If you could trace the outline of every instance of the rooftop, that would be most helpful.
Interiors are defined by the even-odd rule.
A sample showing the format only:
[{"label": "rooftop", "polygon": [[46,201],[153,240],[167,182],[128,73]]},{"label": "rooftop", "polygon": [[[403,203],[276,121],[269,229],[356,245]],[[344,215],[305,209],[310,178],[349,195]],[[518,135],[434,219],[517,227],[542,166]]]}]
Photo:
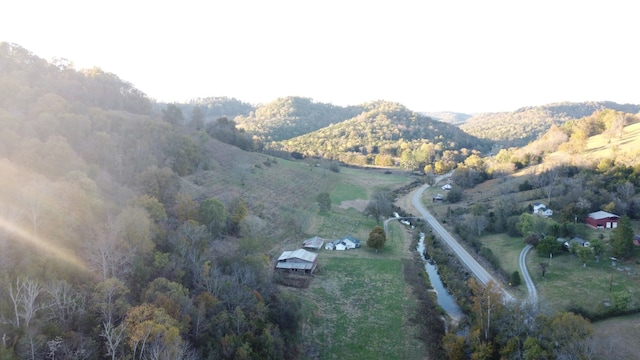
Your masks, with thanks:
[{"label": "rooftop", "polygon": [[591,213],[588,216],[591,218],[598,220],[608,218],[619,218],[619,216],[608,212],[602,211],[599,211]]}]

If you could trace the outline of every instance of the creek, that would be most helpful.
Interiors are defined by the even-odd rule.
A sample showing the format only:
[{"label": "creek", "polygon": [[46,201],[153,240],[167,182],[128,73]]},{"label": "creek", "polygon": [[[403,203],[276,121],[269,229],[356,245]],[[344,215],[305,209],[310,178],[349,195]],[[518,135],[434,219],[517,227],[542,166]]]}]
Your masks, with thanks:
[{"label": "creek", "polygon": [[438,305],[446,312],[449,317],[457,321],[461,320],[463,317],[463,313],[457,304],[455,299],[446,288],[437,270],[437,265],[432,260],[427,258],[425,250],[424,241],[425,236],[424,233],[420,233],[420,238],[417,249],[420,254],[425,266],[430,282],[436,293]]}]

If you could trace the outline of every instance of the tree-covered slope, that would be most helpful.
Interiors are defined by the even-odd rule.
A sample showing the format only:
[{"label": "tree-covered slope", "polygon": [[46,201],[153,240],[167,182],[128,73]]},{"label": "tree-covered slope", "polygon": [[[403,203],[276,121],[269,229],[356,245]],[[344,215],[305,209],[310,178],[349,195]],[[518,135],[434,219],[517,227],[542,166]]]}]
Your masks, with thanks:
[{"label": "tree-covered slope", "polygon": [[[467,134],[456,126],[438,121],[412,111],[397,103],[382,101],[378,101],[362,105],[363,111],[355,117],[298,137],[273,144],[277,149],[313,156],[318,156],[346,162],[362,164],[368,158],[365,163],[384,165],[391,165],[400,161],[404,154],[423,147],[429,148],[426,163],[430,163],[441,157],[444,151],[467,149],[485,149],[488,143]],[[384,163],[379,163],[376,158],[384,157]]]},{"label": "tree-covered slope", "polygon": [[355,106],[343,107],[325,103],[314,102],[312,99],[299,97],[285,97],[257,107],[254,112],[246,116],[239,116],[234,119],[239,128],[256,135],[264,141],[278,141],[288,139],[315,131],[333,123],[337,123],[355,116],[363,110],[359,107]]},{"label": "tree-covered slope", "polygon": [[[270,264],[264,250],[271,245],[265,238],[281,240],[291,229],[293,210],[313,205],[307,189],[319,190],[326,181],[299,164],[289,167],[262,154],[246,152],[216,140],[211,134],[170,120],[180,119],[179,111],[158,113],[146,95],[116,76],[97,69],[75,70],[69,61],[47,62],[15,44],[0,43],[0,290],[0,331],[8,341],[0,346],[0,358],[14,359],[41,358],[70,358],[82,353],[82,358],[97,359],[109,354],[116,358],[234,358],[240,348],[258,358],[285,358],[295,352],[299,305],[291,298],[282,296],[270,277]],[[287,200],[278,195],[275,181],[286,181]],[[243,333],[232,332],[231,317],[242,319]],[[251,244],[239,251],[239,243]],[[272,179],[267,189],[264,179]]]},{"label": "tree-covered slope", "polygon": [[640,105],[628,104],[619,104],[612,102],[586,102],[576,103],[564,102],[540,106],[525,107],[512,112],[488,113],[474,115],[459,127],[466,132],[477,137],[497,141],[506,146],[523,146],[545,132],[553,125],[560,125],[568,121],[588,116],[598,110],[611,109],[628,113],[636,113],[640,111]]}]

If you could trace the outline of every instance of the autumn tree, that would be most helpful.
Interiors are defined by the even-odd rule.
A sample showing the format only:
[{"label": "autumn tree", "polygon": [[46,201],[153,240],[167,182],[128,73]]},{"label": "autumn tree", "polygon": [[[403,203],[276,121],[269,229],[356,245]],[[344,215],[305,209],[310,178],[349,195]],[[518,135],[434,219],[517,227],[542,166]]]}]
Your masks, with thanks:
[{"label": "autumn tree", "polygon": [[239,236],[240,234],[242,222],[243,222],[249,213],[249,211],[243,199],[239,197],[234,197],[230,202],[227,207],[228,214],[227,219],[227,230],[229,234],[235,236]]},{"label": "autumn tree", "polygon": [[376,250],[376,252],[383,247],[386,241],[386,235],[383,228],[380,226],[375,226],[371,231],[368,238],[367,242],[367,246]]},{"label": "autumn tree", "polygon": [[129,310],[125,319],[126,333],[128,337],[128,344],[134,359],[139,359],[150,358],[153,353],[160,353],[160,358],[173,359],[178,359],[183,347],[183,341],[180,335],[178,323],[175,319],[168,315],[165,309],[145,303]]},{"label": "autumn tree", "polygon": [[160,168],[156,166],[151,166],[138,175],[137,183],[143,193],[155,198],[163,204],[166,209],[170,208],[173,206],[179,187],[179,179],[177,175],[171,168],[165,167]]},{"label": "autumn tree", "polygon": [[107,350],[107,355],[110,355],[112,360],[123,356],[124,350],[121,345],[124,345],[126,325],[123,320],[130,306],[126,298],[129,294],[129,290],[123,282],[115,278],[111,278],[96,284],[92,295],[93,310],[98,313],[98,318],[102,323],[100,331],[100,335],[104,340],[104,344]]}]

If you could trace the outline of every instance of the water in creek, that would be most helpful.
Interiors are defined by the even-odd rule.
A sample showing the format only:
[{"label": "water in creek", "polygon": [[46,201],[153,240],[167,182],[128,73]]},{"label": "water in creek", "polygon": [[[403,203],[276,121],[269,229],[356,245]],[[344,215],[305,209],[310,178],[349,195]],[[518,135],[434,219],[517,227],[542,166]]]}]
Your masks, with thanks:
[{"label": "water in creek", "polygon": [[437,304],[444,309],[448,316],[456,320],[462,319],[463,315],[454,298],[445,287],[437,271],[437,266],[425,257],[424,233],[421,233],[417,251],[420,253],[421,257],[425,264],[425,268],[429,277],[431,283],[437,295]]}]

